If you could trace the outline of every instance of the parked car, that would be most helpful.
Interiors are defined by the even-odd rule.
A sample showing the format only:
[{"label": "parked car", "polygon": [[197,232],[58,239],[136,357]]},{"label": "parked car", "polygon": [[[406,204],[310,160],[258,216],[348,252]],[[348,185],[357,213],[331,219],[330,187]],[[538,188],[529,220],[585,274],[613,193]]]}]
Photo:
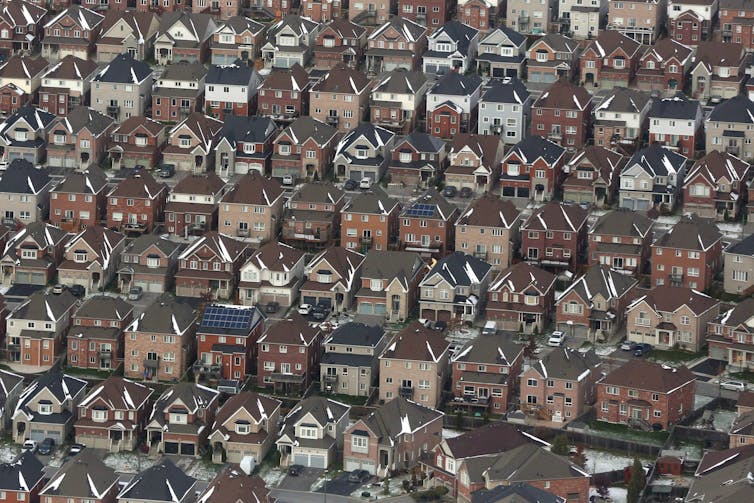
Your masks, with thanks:
[{"label": "parked car", "polygon": [[162,178],[168,178],[172,177],[175,173],[175,165],[171,164],[162,164],[160,167],[159,172],[159,176]]},{"label": "parked car", "polygon": [[437,331],[445,331],[447,328],[447,322],[442,320],[436,320],[433,325],[433,329]]},{"label": "parked car", "polygon": [[70,446],[69,451],[69,455],[75,455],[79,453],[84,449],[87,447],[83,444],[79,444],[75,443]]},{"label": "parked car", "polygon": [[305,316],[311,314],[313,307],[312,305],[308,304],[301,304],[298,308],[298,313]]},{"label": "parked car", "polygon": [[84,286],[76,284],[73,284],[69,289],[70,293],[75,297],[80,298],[86,295],[86,290]]},{"label": "parked car", "polygon": [[291,175],[284,175],[282,178],[282,184],[287,186],[291,186],[294,185],[295,180],[293,176]]},{"label": "parked car", "polygon": [[326,307],[318,305],[312,309],[312,315],[313,319],[318,320],[318,321],[325,320],[329,311]]},{"label": "parked car", "polygon": [[58,294],[62,294],[65,289],[65,286],[60,284],[56,284],[56,285],[52,287],[52,293],[57,295]]},{"label": "parked car", "polygon": [[349,179],[344,182],[344,187],[343,185],[344,190],[347,190],[352,191],[357,189],[358,188],[358,184],[355,180],[351,179]]},{"label": "parked car", "polygon": [[302,465],[294,464],[289,467],[288,471],[288,475],[293,476],[299,476],[304,470],[304,466]]},{"label": "parked car", "polygon": [[143,293],[143,288],[140,286],[133,286],[129,291],[128,296],[128,300],[134,301],[138,300],[142,297]]},{"label": "parked car", "polygon": [[39,446],[37,452],[42,455],[51,455],[55,448],[55,442],[52,438],[46,437]]},{"label": "parked car", "polygon": [[33,453],[37,451],[38,443],[35,441],[30,439],[26,439],[23,444],[23,449],[29,451]]},{"label": "parked car", "polygon": [[563,345],[566,337],[564,332],[560,331],[554,331],[548,339],[547,345],[553,347],[559,347]]},{"label": "parked car", "polygon": [[620,349],[626,351],[631,351],[635,350],[636,346],[636,342],[626,340],[620,345]]},{"label": "parked car", "polygon": [[445,197],[452,198],[456,196],[457,192],[457,188],[454,186],[446,186],[443,191],[442,195]]},{"label": "parked car", "polygon": [[741,392],[746,390],[746,386],[744,382],[733,380],[725,380],[720,382],[720,387],[724,389],[733,391],[737,391]]},{"label": "parked car", "polygon": [[645,355],[651,351],[652,347],[651,345],[644,343],[638,343],[635,347],[634,352],[634,356],[641,357]]},{"label": "parked car", "polygon": [[266,303],[265,310],[265,312],[270,314],[278,312],[280,306],[279,302],[273,301]]},{"label": "parked car", "polygon": [[368,177],[364,177],[360,180],[359,184],[359,188],[363,190],[367,190],[367,189],[371,188],[372,183],[372,179]]},{"label": "parked car", "polygon": [[369,480],[371,476],[368,471],[364,470],[357,469],[349,473],[348,478],[348,482],[359,483],[364,483]]},{"label": "parked car", "polygon": [[462,187],[460,191],[459,192],[459,196],[462,198],[471,198],[473,194],[472,188],[468,187]]}]

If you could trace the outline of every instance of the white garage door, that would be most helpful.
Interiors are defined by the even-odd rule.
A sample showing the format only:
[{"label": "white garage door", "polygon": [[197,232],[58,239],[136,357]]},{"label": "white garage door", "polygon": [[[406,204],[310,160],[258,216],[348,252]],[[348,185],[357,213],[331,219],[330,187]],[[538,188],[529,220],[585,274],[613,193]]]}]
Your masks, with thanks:
[{"label": "white garage door", "polygon": [[370,461],[354,459],[346,459],[344,465],[344,469],[349,472],[354,470],[361,469],[365,470],[372,475],[376,475],[376,469],[374,463]]},{"label": "white garage door", "polygon": [[325,455],[304,454],[298,453],[294,455],[294,464],[299,464],[307,467],[320,468],[326,468]]},{"label": "white garage door", "polygon": [[146,292],[157,293],[161,293],[163,290],[161,282],[134,281],[134,285],[142,288]]}]

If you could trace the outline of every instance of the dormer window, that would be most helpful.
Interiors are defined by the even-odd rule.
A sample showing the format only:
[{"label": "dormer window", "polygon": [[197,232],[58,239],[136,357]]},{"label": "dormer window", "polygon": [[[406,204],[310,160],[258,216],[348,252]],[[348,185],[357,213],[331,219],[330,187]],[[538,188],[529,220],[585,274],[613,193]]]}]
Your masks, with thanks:
[{"label": "dormer window", "polygon": [[180,410],[175,411],[171,411],[169,415],[169,424],[188,424],[188,412]]},{"label": "dormer window", "polygon": [[22,249],[21,253],[21,257],[24,259],[36,259],[37,257],[37,253],[38,253],[36,249]]},{"label": "dormer window", "polygon": [[317,437],[317,428],[314,426],[301,426],[299,429],[299,437],[303,438],[307,438],[316,439]]},{"label": "dormer window", "polygon": [[319,270],[321,271],[317,271],[318,282],[321,283],[332,283],[333,281],[333,276],[331,271],[327,270]]},{"label": "dormer window", "polygon": [[379,292],[383,290],[383,284],[382,286],[383,281],[380,279],[371,279],[370,282],[370,290],[372,291]]},{"label": "dormer window", "polygon": [[77,263],[83,263],[87,262],[87,252],[85,251],[80,250],[76,250],[74,254],[74,261]]},{"label": "dormer window", "polygon": [[50,415],[53,413],[53,409],[52,404],[50,401],[44,400],[39,402],[38,407],[38,413],[41,415]]},{"label": "dormer window", "polygon": [[255,151],[255,144],[251,143],[245,143],[243,146],[243,151],[246,153],[254,153]]},{"label": "dormer window", "polygon": [[187,135],[180,135],[179,138],[179,146],[182,148],[190,148],[191,146],[191,137]]},{"label": "dormer window", "polygon": [[359,159],[366,159],[368,156],[368,149],[364,147],[357,147],[356,152],[356,157]]},{"label": "dormer window", "polygon": [[15,130],[15,140],[18,141],[27,141],[28,135],[28,130],[24,128],[20,128]]},{"label": "dormer window", "polygon": [[412,157],[410,152],[401,152],[400,155],[400,162],[403,163],[410,163]]},{"label": "dormer window", "polygon": [[91,416],[93,421],[96,422],[105,422],[107,419],[107,410],[98,410],[94,409],[96,410],[92,410],[92,414]]},{"label": "dormer window", "polygon": [[249,422],[245,421],[236,421],[235,426],[235,430],[237,434],[240,434],[245,435],[249,433],[250,433],[250,426]]}]

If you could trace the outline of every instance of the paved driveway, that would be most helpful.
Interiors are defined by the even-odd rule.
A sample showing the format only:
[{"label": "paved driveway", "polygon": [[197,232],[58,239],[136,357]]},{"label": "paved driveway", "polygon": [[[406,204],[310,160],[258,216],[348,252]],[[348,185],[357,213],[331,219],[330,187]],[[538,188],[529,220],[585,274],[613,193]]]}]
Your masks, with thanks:
[{"label": "paved driveway", "polygon": [[306,467],[298,476],[294,476],[286,475],[279,483],[278,487],[282,489],[300,491],[310,491],[315,481],[322,475],[323,471],[322,469]]},{"label": "paved driveway", "polygon": [[316,492],[341,495],[348,496],[361,487],[361,484],[348,481],[349,473],[345,473],[333,479],[328,481],[320,488]]}]

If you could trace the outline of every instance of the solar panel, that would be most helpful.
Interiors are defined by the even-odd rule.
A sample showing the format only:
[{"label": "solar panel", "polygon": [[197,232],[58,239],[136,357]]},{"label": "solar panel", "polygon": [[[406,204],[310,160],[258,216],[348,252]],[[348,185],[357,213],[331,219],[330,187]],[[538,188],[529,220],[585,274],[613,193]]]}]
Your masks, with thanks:
[{"label": "solar panel", "polygon": [[248,329],[252,321],[253,308],[244,309],[235,307],[217,306],[213,305],[206,308],[202,319],[202,325],[206,327],[234,329]]},{"label": "solar panel", "polygon": [[421,203],[417,203],[411,207],[406,211],[409,216],[422,217],[432,217],[435,212],[435,205],[425,204]]}]

